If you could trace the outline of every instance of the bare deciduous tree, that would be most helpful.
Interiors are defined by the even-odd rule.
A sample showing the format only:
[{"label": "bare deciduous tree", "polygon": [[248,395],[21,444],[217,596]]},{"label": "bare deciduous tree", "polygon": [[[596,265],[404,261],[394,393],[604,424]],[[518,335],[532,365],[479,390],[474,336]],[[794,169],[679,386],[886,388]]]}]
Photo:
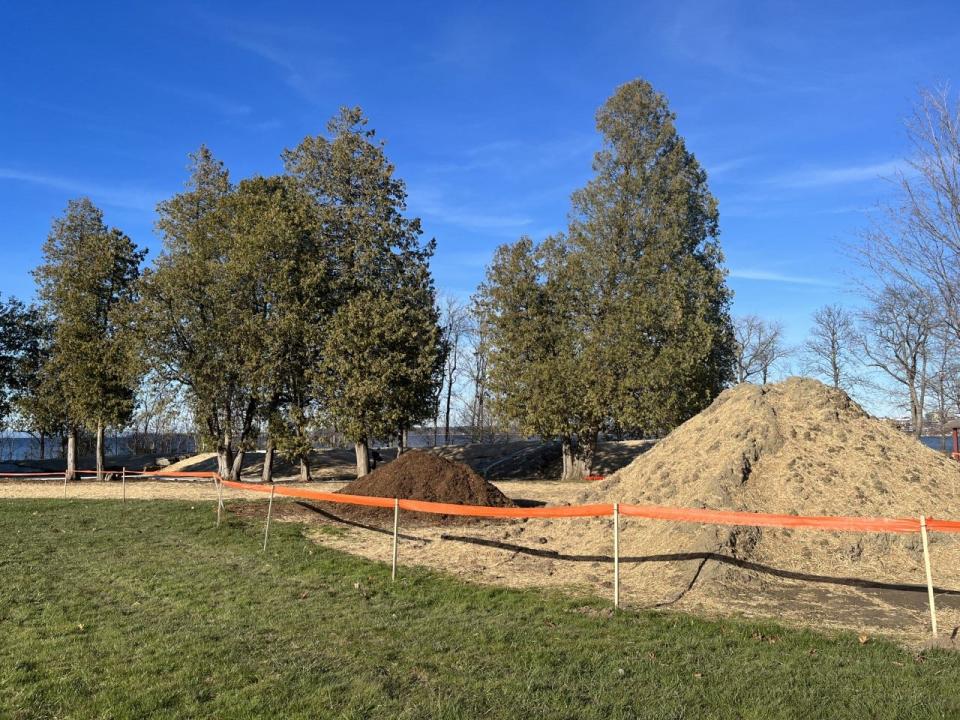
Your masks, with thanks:
[{"label": "bare deciduous tree", "polygon": [[803,348],[807,372],[827,378],[833,387],[851,390],[859,381],[855,374],[854,369],[858,363],[856,353],[858,337],[855,321],[851,313],[839,305],[827,305],[815,311],[813,318],[813,326]]},{"label": "bare deciduous tree", "polygon": [[444,445],[450,445],[452,406],[457,386],[465,372],[464,366],[469,360],[466,344],[470,330],[471,321],[469,305],[454,297],[448,296],[443,299],[441,310],[441,324],[444,342],[447,352],[446,359],[443,369],[443,380],[439,387],[436,402],[436,417],[434,425],[434,444],[437,443],[437,428],[442,413],[444,425]]},{"label": "bare deciduous tree", "polygon": [[790,351],[783,343],[783,325],[778,322],[768,322],[755,315],[745,315],[734,320],[735,356],[737,381],[743,383],[759,375],[762,384],[766,384],[774,365],[788,356]]},{"label": "bare deciduous tree", "polygon": [[870,366],[877,369],[897,386],[906,391],[913,434],[919,438],[922,430],[928,379],[927,368],[930,361],[931,343],[938,316],[929,299],[929,294],[912,286],[899,284],[887,286],[871,295],[871,305],[861,313],[863,332],[861,346]]},{"label": "bare deciduous tree", "polygon": [[957,412],[955,401],[960,369],[956,357],[956,342],[951,332],[935,334],[931,341],[931,346],[929,354],[927,385],[933,409],[929,417],[939,430],[941,451],[947,451],[947,423]]},{"label": "bare deciduous tree", "polygon": [[907,135],[913,150],[903,169],[895,174],[896,198],[864,234],[856,252],[861,262],[885,283],[892,282],[929,295],[932,302],[942,309],[944,325],[960,340],[960,108],[946,88],[922,91],[914,113],[907,123]]}]

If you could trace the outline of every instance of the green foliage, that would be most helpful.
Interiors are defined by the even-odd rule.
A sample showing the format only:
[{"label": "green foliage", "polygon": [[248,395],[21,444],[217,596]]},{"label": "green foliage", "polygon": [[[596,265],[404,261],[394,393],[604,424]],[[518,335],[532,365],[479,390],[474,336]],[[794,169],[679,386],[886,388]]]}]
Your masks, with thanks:
[{"label": "green foliage", "polygon": [[254,309],[244,319],[244,327],[238,330],[252,345],[244,355],[244,373],[256,390],[260,411],[278,451],[289,457],[307,460],[311,449],[310,430],[323,406],[311,372],[321,352],[332,307],[331,296],[334,264],[329,244],[319,231],[317,206],[292,178],[280,176],[268,178],[256,177],[239,183],[229,202],[231,227],[230,272],[237,274],[236,282],[254,291]]},{"label": "green foliage", "polygon": [[605,143],[594,159],[595,178],[573,195],[569,234],[549,238],[538,246],[528,239],[499,249],[478,296],[478,304],[491,337],[491,383],[501,411],[528,432],[548,436],[577,437],[590,444],[600,429],[667,430],[704,408],[731,378],[733,350],[727,288],[719,246],[717,204],[707,188],[706,175],[677,133],[665,99],[641,79],[622,86],[598,112],[597,125]]},{"label": "green foliage", "polygon": [[38,387],[44,390],[44,405],[50,406],[56,396],[59,400],[59,411],[67,425],[74,427],[122,426],[128,422],[134,408],[134,392],[139,376],[136,348],[129,322],[130,309],[136,299],[135,285],[144,255],[125,234],[104,224],[102,213],[87,198],[69,202],[64,215],[56,220],[43,249],[43,262],[34,272],[43,309],[52,325],[51,348]]},{"label": "green foliage", "polygon": [[162,377],[187,387],[199,430],[207,441],[215,443],[221,454],[221,473],[229,473],[235,449],[242,449],[252,440],[257,404],[257,389],[249,380],[247,372],[251,349],[258,350],[257,338],[249,333],[252,318],[258,314],[256,289],[235,266],[232,206],[229,199],[234,190],[227,171],[205,146],[191,156],[190,176],[185,191],[159,204],[157,225],[165,244],[153,267],[144,274],[138,324],[152,370]]},{"label": "green foliage", "polygon": [[0,428],[6,427],[10,414],[16,411],[20,415],[21,429],[33,429],[38,425],[49,427],[47,423],[40,421],[40,412],[34,413],[29,408],[40,403],[39,390],[41,369],[49,355],[49,345],[51,329],[41,310],[35,306],[25,306],[21,301],[11,297],[5,302],[0,302]]},{"label": "green foliage", "polygon": [[330,137],[309,137],[284,155],[287,171],[316,202],[321,234],[332,255],[334,282],[330,285],[333,311],[323,345],[323,353],[314,375],[329,414],[344,435],[355,442],[394,433],[432,416],[443,359],[443,346],[428,262],[434,250],[434,242],[420,243],[420,220],[405,218],[406,188],[387,159],[382,143],[376,143],[359,108],[345,109],[328,126]]}]

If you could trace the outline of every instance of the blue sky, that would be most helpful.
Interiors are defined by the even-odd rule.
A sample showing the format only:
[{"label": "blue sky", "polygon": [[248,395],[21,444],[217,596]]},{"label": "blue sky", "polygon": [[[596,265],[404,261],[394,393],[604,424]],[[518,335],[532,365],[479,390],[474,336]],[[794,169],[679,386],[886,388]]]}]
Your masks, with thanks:
[{"label": "blue sky", "polygon": [[827,302],[856,302],[847,290],[852,269],[841,248],[867,223],[867,211],[890,191],[886,181],[907,151],[902,125],[920,88],[956,80],[960,63],[960,5],[952,3],[739,3],[735,2],[427,3],[20,3],[0,2],[0,38],[5,58],[0,74],[0,241],[4,260],[0,292],[29,298],[41,242],[68,199],[85,193],[104,208],[108,220],[155,253],[160,245],[152,230],[155,202],[183,187],[187,153],[206,142],[237,177],[280,170],[280,151],[319,131],[341,105],[362,105],[409,188],[410,211],[422,217],[426,233],[439,241],[433,267],[440,289],[466,297],[474,290],[495,247],[527,233],[537,239],[564,227],[570,193],[589,179],[591,155],[598,147],[593,114],[619,83],[641,76],[667,95],[689,146],[706,168],[720,205],[722,237],[737,314],[754,313],[785,323],[791,343],[804,339],[812,310]]}]

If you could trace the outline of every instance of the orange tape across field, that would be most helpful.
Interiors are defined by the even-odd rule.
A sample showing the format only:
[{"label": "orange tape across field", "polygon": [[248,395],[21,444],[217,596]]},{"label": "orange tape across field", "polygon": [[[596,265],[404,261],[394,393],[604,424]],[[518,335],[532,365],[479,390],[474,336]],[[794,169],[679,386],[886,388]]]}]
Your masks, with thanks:
[{"label": "orange tape across field", "polygon": [[[618,504],[620,516],[677,522],[719,525],[811,529],[829,531],[892,533],[920,533],[920,521],[916,518],[878,518],[843,516],[807,516],[646,505]],[[460,516],[517,519],[546,518],[608,517],[614,514],[613,503],[528,508],[480,506],[433,502],[400,498],[397,503],[400,509],[414,512]],[[394,508],[394,498],[352,495],[268,484],[223,480],[214,472],[161,472],[125,472],[126,478],[189,479],[219,480],[226,487],[316,501],[383,508]],[[960,533],[960,521],[926,518],[927,531]],[[0,477],[23,478],[49,478],[62,476],[64,472],[17,473],[0,473]],[[93,476],[97,471],[77,470],[76,475]]]},{"label": "orange tape across field", "polygon": [[[895,533],[915,533],[920,531],[920,520],[915,518],[877,518],[838,516],[805,516],[645,505],[619,504],[618,511],[621,516],[701,524],[813,529],[831,531]],[[611,516],[615,511],[612,503],[587,505],[529,508],[503,508],[442,503],[405,499],[400,498],[398,504],[400,509],[417,512],[477,517],[502,518],[562,518]],[[390,508],[394,506],[394,499],[352,495],[270,485],[222,480],[223,486],[266,493],[273,491],[278,495],[336,503]],[[960,521],[926,519],[927,530],[943,532],[960,532]]]}]

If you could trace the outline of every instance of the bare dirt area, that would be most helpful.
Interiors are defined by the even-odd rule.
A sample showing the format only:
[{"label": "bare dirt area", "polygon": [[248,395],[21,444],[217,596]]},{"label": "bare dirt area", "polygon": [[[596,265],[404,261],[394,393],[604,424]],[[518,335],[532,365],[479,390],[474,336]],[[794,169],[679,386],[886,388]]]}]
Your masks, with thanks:
[{"label": "bare dirt area", "polygon": [[[789,514],[960,518],[960,466],[882,422],[868,416],[845,395],[814,381],[793,379],[769,387],[745,385],[727,391],[709,408],[608,480],[588,486],[568,484],[542,488],[550,503],[621,502],[771,512]],[[627,606],[684,608],[701,614],[767,617],[807,626],[848,629],[921,641],[930,631],[920,536],[779,529],[731,528],[621,518],[621,598]],[[515,586],[552,586],[593,594],[609,593],[612,583],[612,538],[610,518],[486,522],[463,529],[419,527],[408,530],[401,545],[401,561],[447,570],[472,580]],[[960,543],[955,535],[931,534],[931,552],[941,633],[950,636],[960,627]],[[341,523],[343,533],[315,532],[322,542],[384,562],[390,554],[389,527]],[[314,519],[321,526],[339,522],[329,515]]]}]

